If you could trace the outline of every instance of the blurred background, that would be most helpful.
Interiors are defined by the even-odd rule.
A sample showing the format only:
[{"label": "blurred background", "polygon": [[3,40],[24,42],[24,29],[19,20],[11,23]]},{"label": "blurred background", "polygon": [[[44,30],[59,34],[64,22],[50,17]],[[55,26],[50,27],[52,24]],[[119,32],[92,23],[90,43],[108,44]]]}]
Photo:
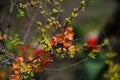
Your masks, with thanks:
[{"label": "blurred background", "polygon": [[[115,26],[119,26],[119,19],[115,19],[117,18],[113,16],[116,14],[117,15],[119,14],[119,1],[117,0],[90,0],[90,1],[85,10],[86,11],[81,11],[80,10],[79,15],[77,18],[73,19],[73,22],[71,26],[74,28],[75,36],[73,36],[77,39],[78,39],[75,43],[81,44],[85,42],[88,37],[93,37],[98,39],[98,43],[100,43],[102,42],[104,38],[109,38],[111,42],[112,51],[119,53],[120,43],[120,34],[119,27],[118,27],[117,28],[118,32],[116,34],[115,32],[116,28]],[[96,59],[92,59],[82,63],[77,66],[73,68],[69,68],[65,70],[59,72],[49,71],[45,71],[40,73],[36,73],[36,76],[34,77],[38,77],[38,80],[104,80],[103,77],[103,75],[107,69],[105,64],[104,61],[106,59],[105,54],[106,52],[104,51],[97,55]],[[32,25],[27,38],[25,42],[27,43],[25,44],[33,44],[35,39],[32,37],[37,34],[35,34],[36,28],[36,24],[35,22],[40,19],[40,20],[44,20],[41,15],[37,14],[33,13],[36,11],[34,9],[28,8],[25,13],[25,17],[17,18],[17,9],[15,9],[13,14],[12,16],[11,27],[9,33],[13,37],[15,33],[20,34],[20,39],[23,41],[24,36],[27,29],[30,24]],[[63,20],[64,18],[69,16],[71,11],[73,7],[77,7],[80,5],[80,1],[76,0],[64,0],[64,1],[61,7],[66,11],[59,16],[61,16],[60,20]],[[84,59],[84,56],[77,56],[73,59],[69,59],[59,60],[55,59],[56,61],[52,63],[52,65],[48,68],[58,68],[66,66],[70,64],[72,64],[80,60]],[[8,17],[8,13],[10,5],[10,1],[9,0],[3,1],[5,0],[0,0],[0,28],[3,22],[5,22],[7,17]],[[116,21],[115,25],[110,26],[108,28],[107,24],[115,22]],[[35,14],[34,19],[35,20],[31,23],[31,19],[32,19],[34,14]],[[118,10],[116,13],[117,8]]]}]

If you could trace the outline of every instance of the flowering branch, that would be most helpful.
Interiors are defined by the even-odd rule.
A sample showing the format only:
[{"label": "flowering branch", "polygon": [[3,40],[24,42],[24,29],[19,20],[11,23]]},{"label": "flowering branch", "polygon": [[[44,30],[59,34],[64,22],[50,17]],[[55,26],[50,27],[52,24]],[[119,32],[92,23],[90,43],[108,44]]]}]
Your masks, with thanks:
[{"label": "flowering branch", "polygon": [[[90,52],[96,52],[97,44],[96,42],[91,44],[90,41],[89,41],[87,45],[83,45],[77,46],[74,44],[73,45],[74,40],[75,42],[74,35],[75,34],[73,28],[69,24],[72,20],[73,18],[77,17],[78,13],[80,10],[84,10],[85,6],[88,4],[89,0],[86,1],[84,0],[81,1],[81,6],[78,8],[73,8],[73,12],[71,12],[71,15],[65,19],[65,25],[60,24],[60,22],[57,18],[58,13],[60,13],[62,9],[60,9],[60,1],[62,0],[31,0],[25,4],[19,3],[19,7],[21,8],[19,11],[20,15],[23,16],[24,16],[24,11],[21,10],[24,9],[28,7],[33,7],[38,10],[36,10],[31,18],[30,23],[26,26],[28,26],[24,36],[23,42],[25,43],[32,26],[33,23],[39,10],[41,15],[42,14],[45,18],[45,22],[41,20],[36,21],[38,27],[37,28],[39,31],[39,33],[37,37],[38,42],[36,46],[34,47],[26,45],[19,46],[19,44],[23,44],[20,42],[19,35],[16,35],[15,38],[11,38],[11,44],[12,42],[14,46],[18,46],[18,48],[15,48],[17,52],[18,56],[13,55],[13,57],[10,53],[6,48],[6,43],[8,32],[8,30],[10,26],[11,15],[13,11],[14,4],[13,0],[11,0],[11,3],[10,14],[7,21],[7,26],[1,38],[0,39],[0,43],[4,45],[2,46],[0,46],[1,48],[0,52],[3,53],[4,59],[3,57],[0,61],[1,61],[0,67],[3,64],[7,64],[11,65],[11,70],[13,71],[13,75],[10,75],[9,79],[12,80],[21,80],[23,79],[28,80],[32,79],[34,71],[35,72],[40,72],[44,70],[49,71],[60,71],[77,66],[78,65],[83,62],[87,61],[90,58],[86,58],[75,63],[64,67],[63,68],[53,69],[45,68],[54,60],[54,56],[60,59],[67,58],[72,58],[77,54],[75,53],[79,53],[82,51],[88,50],[90,47]],[[55,33],[56,34],[49,35],[49,31],[51,31],[51,29],[54,29]],[[46,5],[51,5],[55,7],[49,9],[49,6]],[[90,56],[95,57],[95,54],[91,53]],[[38,48],[39,44],[41,44],[41,48]],[[20,53],[20,57],[19,55]]]},{"label": "flowering branch", "polygon": [[80,10],[84,10],[86,5],[87,5],[90,0],[84,1],[86,0],[82,0],[81,2],[81,6],[78,8],[74,9],[74,13],[73,11],[72,14],[67,18],[65,19],[67,19],[65,25],[64,26],[64,30],[68,25],[69,23],[70,25],[70,21],[75,17],[77,17],[78,13]]}]

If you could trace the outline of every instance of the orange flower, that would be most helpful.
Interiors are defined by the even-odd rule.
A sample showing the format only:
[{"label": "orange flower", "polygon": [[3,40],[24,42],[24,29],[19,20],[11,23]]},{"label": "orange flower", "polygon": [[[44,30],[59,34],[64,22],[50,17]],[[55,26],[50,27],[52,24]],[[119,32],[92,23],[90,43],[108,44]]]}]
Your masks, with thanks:
[{"label": "orange flower", "polygon": [[19,62],[23,62],[24,58],[23,60],[23,57],[17,57],[15,62],[12,63],[13,68],[12,66],[12,68],[13,70],[18,69],[22,68],[21,67],[21,63]]},{"label": "orange flower", "polygon": [[22,73],[18,70],[14,70],[14,74],[20,75]]},{"label": "orange flower", "polygon": [[66,27],[66,30],[68,30],[72,31],[74,29],[71,27]]},{"label": "orange flower", "polygon": [[23,62],[24,58],[22,57],[18,57],[16,58],[17,62]]},{"label": "orange flower", "polygon": [[52,37],[50,40],[50,45],[52,46],[56,46],[57,44],[56,37]]},{"label": "orange flower", "polygon": [[13,70],[18,69],[22,68],[21,67],[21,64],[17,62],[13,62],[12,65],[13,67],[12,68]]},{"label": "orange flower", "polygon": [[65,36],[61,34],[57,34],[56,37],[57,42],[60,43],[60,44],[64,42],[65,38]]},{"label": "orange flower", "polygon": [[65,48],[66,46],[67,48],[71,46],[72,44],[72,40],[66,39],[63,44]]},{"label": "orange flower", "polygon": [[66,31],[64,33],[65,37],[70,40],[73,40],[74,33],[73,30],[72,32],[73,28],[67,27]]}]

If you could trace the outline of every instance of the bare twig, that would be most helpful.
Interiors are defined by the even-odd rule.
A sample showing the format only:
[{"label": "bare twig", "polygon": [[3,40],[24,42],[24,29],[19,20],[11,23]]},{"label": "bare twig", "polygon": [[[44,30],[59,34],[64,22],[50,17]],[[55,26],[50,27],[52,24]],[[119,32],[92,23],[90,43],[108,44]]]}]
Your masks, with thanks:
[{"label": "bare twig", "polygon": [[79,61],[73,64],[71,64],[65,67],[56,69],[51,69],[47,68],[44,70],[49,71],[60,71],[70,68],[74,67],[78,65],[83,62],[87,61],[89,58],[85,58],[85,59]]},{"label": "bare twig", "polygon": [[5,29],[2,33],[2,35],[5,39],[2,43],[5,49],[6,47],[6,43],[8,32],[9,27],[10,29],[11,23],[11,17],[13,12],[14,4],[13,0],[11,0],[11,4],[9,12],[9,16],[8,16],[6,24]]},{"label": "bare twig", "polygon": [[37,14],[37,11],[35,11],[30,22],[28,23],[30,24],[27,24],[28,27],[25,34],[23,42],[25,43],[28,35],[32,26],[33,22],[34,22],[36,14]]},{"label": "bare twig", "polygon": [[27,63],[30,63],[39,58],[39,56],[34,57],[32,60],[26,60],[23,62]]},{"label": "bare twig", "polygon": [[5,25],[3,28],[5,28],[0,32],[2,33],[2,37],[4,37],[4,40],[0,42],[1,46],[0,44],[1,49],[0,52],[3,52],[1,53],[6,55],[5,56],[6,59],[1,61],[0,64],[0,69],[3,63],[4,64],[11,64],[11,60],[16,60],[10,56],[9,57],[9,53],[5,50],[7,50],[6,47],[6,42],[8,35],[8,31],[11,25],[11,17],[13,12],[14,6],[14,1],[13,0],[9,0],[11,1],[11,4],[8,17]]},{"label": "bare twig", "polygon": [[10,28],[10,23],[11,17],[13,12],[14,4],[13,0],[11,0],[11,5],[8,18],[7,21],[5,32],[6,35],[8,32],[9,26]]}]

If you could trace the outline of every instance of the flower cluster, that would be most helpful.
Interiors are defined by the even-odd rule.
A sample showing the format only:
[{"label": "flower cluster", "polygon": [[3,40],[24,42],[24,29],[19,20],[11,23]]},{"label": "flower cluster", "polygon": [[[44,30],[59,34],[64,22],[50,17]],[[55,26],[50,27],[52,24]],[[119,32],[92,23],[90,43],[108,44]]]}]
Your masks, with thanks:
[{"label": "flower cluster", "polygon": [[[20,80],[24,79],[26,80],[31,79],[32,76],[33,78],[33,73],[36,72],[40,72],[44,70],[44,68],[45,68],[53,61],[52,56],[52,52],[48,51],[50,52],[47,52],[41,49],[33,50],[35,49],[30,46],[20,46],[19,48],[20,52],[27,52],[28,55],[28,51],[29,53],[30,51],[29,55],[21,56],[17,57],[15,61],[12,62],[12,65],[11,70],[13,71],[13,75],[12,75],[8,78],[11,80]],[[33,54],[32,57],[30,54]]]},{"label": "flower cluster", "polygon": [[[58,57],[60,57],[64,58],[66,56],[65,53],[65,52],[68,52],[68,56],[70,57],[74,57],[73,56],[76,51],[76,49],[74,45],[72,45],[73,39],[74,34],[73,29],[72,27],[66,27],[66,28],[63,34],[57,34],[53,37],[50,39],[50,44],[53,48],[54,50],[55,48],[58,53],[62,53],[63,54],[57,54]],[[64,53],[63,53],[63,52],[64,52]]]},{"label": "flower cluster", "polygon": [[12,69],[14,72],[14,74],[12,75],[10,75],[9,79],[12,80],[22,80],[22,76],[23,72],[25,72],[32,69],[26,68],[26,64],[22,61],[24,60],[23,57],[17,57],[15,62],[12,63]]}]

